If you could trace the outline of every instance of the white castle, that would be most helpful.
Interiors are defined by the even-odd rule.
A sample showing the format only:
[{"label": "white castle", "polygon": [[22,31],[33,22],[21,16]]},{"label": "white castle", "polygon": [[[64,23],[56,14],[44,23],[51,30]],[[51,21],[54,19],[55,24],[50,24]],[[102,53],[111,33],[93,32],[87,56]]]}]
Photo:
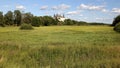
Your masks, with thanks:
[{"label": "white castle", "polygon": [[56,19],[60,21],[64,22],[65,18],[66,19],[64,15],[63,13],[63,15],[59,14],[54,14],[54,19]]}]

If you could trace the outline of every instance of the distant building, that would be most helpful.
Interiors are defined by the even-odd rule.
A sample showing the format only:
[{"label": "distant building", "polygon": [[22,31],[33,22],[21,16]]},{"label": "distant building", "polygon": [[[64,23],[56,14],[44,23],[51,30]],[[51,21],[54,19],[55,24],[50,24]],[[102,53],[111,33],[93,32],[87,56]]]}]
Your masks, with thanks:
[{"label": "distant building", "polygon": [[63,13],[63,15],[58,14],[54,14],[54,19],[56,19],[60,21],[64,22],[65,18],[66,19]]}]

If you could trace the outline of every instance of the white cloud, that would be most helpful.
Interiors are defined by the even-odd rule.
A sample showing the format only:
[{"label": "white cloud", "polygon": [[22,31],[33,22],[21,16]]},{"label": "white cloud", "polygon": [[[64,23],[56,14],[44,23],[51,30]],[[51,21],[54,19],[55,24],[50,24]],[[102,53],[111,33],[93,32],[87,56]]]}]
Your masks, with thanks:
[{"label": "white cloud", "polygon": [[97,21],[109,21],[113,19],[110,18],[96,18]]},{"label": "white cloud", "polygon": [[60,9],[56,6],[53,6],[52,9],[53,10],[57,10]]},{"label": "white cloud", "polygon": [[99,5],[100,6],[92,5],[88,5],[82,4],[76,8],[78,8],[78,9],[91,10],[95,10],[105,12],[107,12],[107,9],[106,11],[105,6]]},{"label": "white cloud", "polygon": [[96,20],[102,20],[103,22],[103,18],[96,18]]},{"label": "white cloud", "polygon": [[103,9],[100,11],[105,12],[109,12],[109,10]]},{"label": "white cloud", "polygon": [[64,4],[62,4],[58,6],[61,10],[69,9],[70,7],[71,6]]},{"label": "white cloud", "polygon": [[120,14],[120,8],[113,8],[112,11],[113,13],[117,13]]},{"label": "white cloud", "polygon": [[53,6],[52,9],[55,10],[65,10],[70,8],[70,5],[62,4],[61,4],[57,6]]},{"label": "white cloud", "polygon": [[21,5],[17,5],[16,8],[16,9],[21,10],[27,9],[24,7],[26,6]]},{"label": "white cloud", "polygon": [[89,18],[87,17],[82,18],[86,20]]},{"label": "white cloud", "polygon": [[80,14],[80,11],[71,11],[66,13],[68,15],[75,15]]},{"label": "white cloud", "polygon": [[45,10],[49,7],[46,5],[45,6],[41,6],[40,9],[41,10]]}]

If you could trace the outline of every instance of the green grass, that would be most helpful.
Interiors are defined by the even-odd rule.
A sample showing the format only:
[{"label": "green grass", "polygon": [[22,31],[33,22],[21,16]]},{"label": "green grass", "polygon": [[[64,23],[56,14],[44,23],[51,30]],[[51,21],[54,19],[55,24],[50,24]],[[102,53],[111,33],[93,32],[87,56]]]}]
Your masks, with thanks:
[{"label": "green grass", "polygon": [[19,27],[3,27],[5,28],[0,27],[0,68],[120,68],[120,34],[114,31],[113,32],[113,27],[105,26],[49,26],[47,27],[34,27],[34,30],[19,30]]}]

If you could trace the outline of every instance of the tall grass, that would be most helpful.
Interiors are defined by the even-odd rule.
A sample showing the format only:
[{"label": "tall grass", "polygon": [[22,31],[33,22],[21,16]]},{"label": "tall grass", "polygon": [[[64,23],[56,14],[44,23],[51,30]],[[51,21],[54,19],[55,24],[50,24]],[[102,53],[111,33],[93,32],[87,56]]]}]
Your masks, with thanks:
[{"label": "tall grass", "polygon": [[104,26],[79,26],[51,26],[49,27],[38,27],[31,31],[27,30],[28,31],[24,30],[23,31],[19,30],[19,27],[10,27],[0,28],[0,68],[120,68],[120,41],[120,34],[112,30],[112,27]]}]

